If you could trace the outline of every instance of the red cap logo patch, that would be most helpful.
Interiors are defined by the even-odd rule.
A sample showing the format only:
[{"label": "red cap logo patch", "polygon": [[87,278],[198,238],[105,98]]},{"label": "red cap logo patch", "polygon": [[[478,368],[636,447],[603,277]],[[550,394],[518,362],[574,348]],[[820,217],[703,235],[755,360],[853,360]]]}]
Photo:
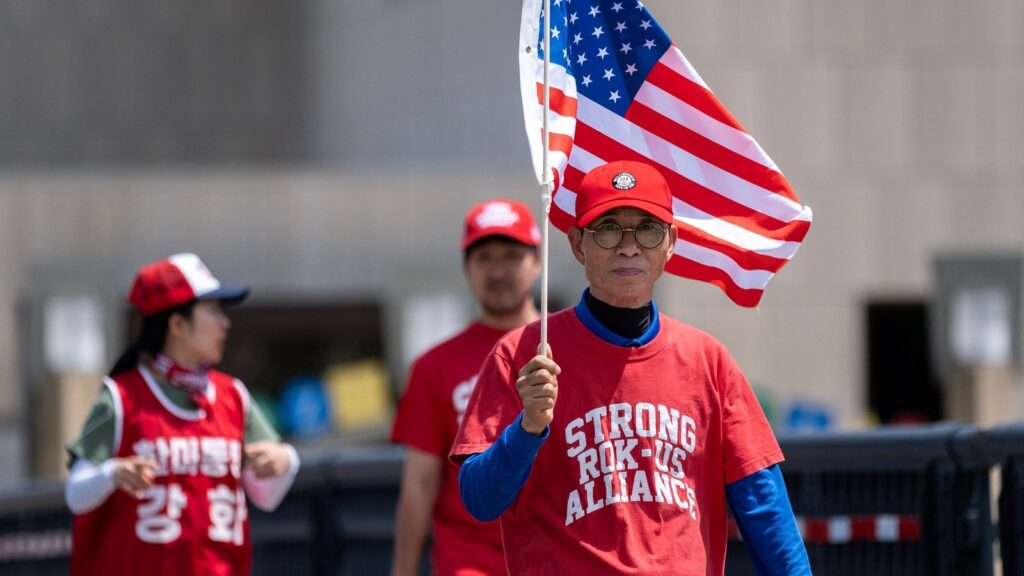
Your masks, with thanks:
[{"label": "red cap logo patch", "polygon": [[614,188],[618,190],[628,190],[633,188],[636,186],[637,182],[636,178],[629,172],[619,172],[614,178],[612,183]]}]

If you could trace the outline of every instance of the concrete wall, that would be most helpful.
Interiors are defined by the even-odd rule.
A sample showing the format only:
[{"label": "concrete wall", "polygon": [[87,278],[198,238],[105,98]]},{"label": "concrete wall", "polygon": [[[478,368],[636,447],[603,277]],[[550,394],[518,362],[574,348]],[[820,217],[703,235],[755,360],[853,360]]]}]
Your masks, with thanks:
[{"label": "concrete wall", "polygon": [[[63,10],[62,3],[14,2],[0,8],[0,83],[0,130],[15,135],[0,146],[0,429],[18,430],[25,398],[18,376],[28,344],[15,331],[15,306],[25,295],[89,285],[115,302],[138,264],[180,250],[199,251],[220,277],[246,279],[260,295],[341,299],[419,285],[465,293],[456,248],[460,215],[472,201],[499,194],[531,201],[537,197],[522,129],[515,56],[519,8],[516,2],[369,0],[278,3],[183,3],[159,9],[127,9],[124,1],[102,0]],[[840,426],[857,426],[865,420],[863,305],[875,298],[929,298],[932,257],[946,252],[1022,251],[1024,209],[1024,4],[1016,0],[954,1],[831,0],[691,1],[649,0],[648,6],[712,88],[785,172],[804,203],[814,208],[815,222],[802,250],[769,286],[759,311],[735,309],[715,288],[670,278],[661,281],[658,298],[664,310],[713,333],[730,346],[752,381],[784,401],[798,396],[833,405]],[[584,281],[558,234],[552,268],[552,289],[572,302]],[[129,71],[168,68],[179,81],[165,82],[161,74]]]}]

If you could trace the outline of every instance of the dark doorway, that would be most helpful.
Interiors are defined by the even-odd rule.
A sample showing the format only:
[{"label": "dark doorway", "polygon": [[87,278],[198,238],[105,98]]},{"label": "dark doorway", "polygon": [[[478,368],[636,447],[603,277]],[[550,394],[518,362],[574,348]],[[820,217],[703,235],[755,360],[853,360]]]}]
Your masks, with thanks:
[{"label": "dark doorway", "polygon": [[899,301],[895,302],[868,302],[867,307],[867,375],[870,407],[882,424],[901,424],[936,421],[942,416],[941,391],[932,368],[928,327],[929,317],[927,304],[917,301]]},{"label": "dark doorway", "polygon": [[[275,394],[288,379],[298,375],[320,373],[329,365],[367,358],[383,358],[382,309],[377,302],[340,302],[304,304],[286,303],[247,302],[243,305],[226,309],[232,325],[225,356],[218,368],[242,380],[250,390]],[[140,323],[137,315],[126,309],[129,316],[129,338],[134,339]]]}]

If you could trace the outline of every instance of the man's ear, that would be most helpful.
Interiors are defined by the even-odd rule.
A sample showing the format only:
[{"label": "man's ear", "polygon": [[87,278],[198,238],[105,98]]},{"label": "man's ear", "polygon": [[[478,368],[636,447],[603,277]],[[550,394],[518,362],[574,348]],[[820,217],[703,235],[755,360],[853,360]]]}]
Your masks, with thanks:
[{"label": "man's ear", "polygon": [[582,249],[583,231],[577,227],[573,227],[569,229],[567,234],[571,249],[575,258],[576,258],[579,263],[585,265],[585,256]]},{"label": "man's ear", "polygon": [[676,244],[678,235],[678,231],[676,226],[673,223],[669,228],[668,239],[669,237],[668,256],[670,259],[674,252],[674,248]]}]

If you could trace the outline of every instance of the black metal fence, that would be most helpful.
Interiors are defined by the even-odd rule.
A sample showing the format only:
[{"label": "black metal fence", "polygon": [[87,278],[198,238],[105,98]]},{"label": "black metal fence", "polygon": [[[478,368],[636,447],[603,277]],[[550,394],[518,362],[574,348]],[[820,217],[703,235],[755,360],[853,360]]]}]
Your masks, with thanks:
[{"label": "black metal fence", "polygon": [[985,433],[986,438],[984,444],[985,458],[999,467],[1000,473],[1000,491],[998,503],[998,534],[1004,574],[1017,576],[1024,575],[1024,422],[994,427]]},{"label": "black metal fence", "polygon": [[[950,424],[780,438],[788,461],[782,467],[793,506],[801,525],[814,572],[818,575],[899,575],[958,576],[991,575],[1001,550],[1003,575],[1024,576],[1024,422],[983,431],[969,426]],[[402,451],[389,446],[341,450],[307,457],[293,490],[272,516],[251,509],[255,576],[278,574],[375,576],[389,573]],[[50,482],[0,493],[0,576],[66,574],[70,543],[70,515],[63,506],[62,484]],[[734,576],[754,573],[737,538],[730,543],[727,573]],[[998,516],[991,515],[990,471],[999,470]]]},{"label": "black metal fence", "polygon": [[[993,574],[993,533],[989,508],[989,467],[979,450],[984,438],[976,428],[947,424],[924,427],[884,428],[863,432],[785,438],[782,443],[787,460],[782,467],[793,508],[802,525],[807,550],[815,573],[830,575],[870,575],[973,576]],[[732,553],[733,565],[743,564],[745,558]],[[754,574],[750,572],[730,569],[732,574]]]}]

